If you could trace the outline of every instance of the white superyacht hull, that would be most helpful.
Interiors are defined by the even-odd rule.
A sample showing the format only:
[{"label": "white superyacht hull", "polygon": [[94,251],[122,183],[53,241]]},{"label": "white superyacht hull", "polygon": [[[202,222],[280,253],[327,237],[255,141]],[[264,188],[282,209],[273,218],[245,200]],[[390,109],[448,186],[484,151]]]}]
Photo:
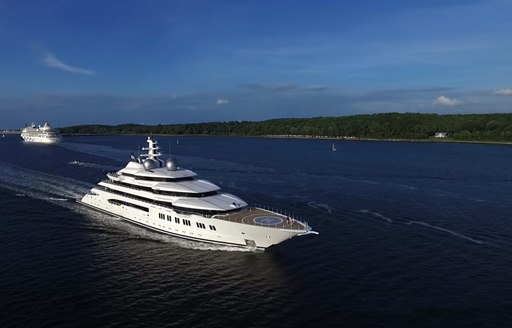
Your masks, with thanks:
[{"label": "white superyacht hull", "polygon": [[296,236],[310,233],[306,228],[302,230],[271,227],[233,222],[222,219],[206,217],[196,214],[188,214],[178,213],[170,208],[138,200],[98,189],[93,189],[91,194],[87,194],[78,202],[100,211],[117,216],[125,220],[158,232],[187,239],[218,244],[264,249]]}]

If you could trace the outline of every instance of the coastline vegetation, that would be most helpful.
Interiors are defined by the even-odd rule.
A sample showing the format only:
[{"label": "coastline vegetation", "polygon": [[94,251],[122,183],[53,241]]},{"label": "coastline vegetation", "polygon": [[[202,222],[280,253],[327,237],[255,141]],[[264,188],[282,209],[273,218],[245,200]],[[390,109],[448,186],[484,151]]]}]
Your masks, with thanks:
[{"label": "coastline vegetation", "polygon": [[512,142],[512,114],[467,114],[449,115],[406,113],[385,113],[381,114],[344,116],[336,117],[290,118],[273,119],[259,122],[243,121],[215,122],[188,124],[147,125],[139,124],[104,125],[83,125],[61,128],[62,134],[75,135],[123,134],[182,135],[219,135],[252,136],[305,137],[355,139],[398,140],[430,140],[438,132],[445,132],[448,138],[435,138],[435,140],[484,142]]}]

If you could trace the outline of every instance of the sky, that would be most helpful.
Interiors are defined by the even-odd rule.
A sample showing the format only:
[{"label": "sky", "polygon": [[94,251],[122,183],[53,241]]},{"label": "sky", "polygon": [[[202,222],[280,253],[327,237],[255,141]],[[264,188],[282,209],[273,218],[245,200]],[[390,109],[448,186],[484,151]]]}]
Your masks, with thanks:
[{"label": "sky", "polygon": [[48,121],[56,127],[86,124],[164,124],[245,120],[253,121],[284,117],[308,117],[400,112],[436,113],[441,114],[512,112],[512,1],[508,0],[420,0],[341,0],[335,1],[271,0],[247,1],[241,0],[123,1],[77,0],[0,0],[0,128],[19,128],[27,123]]}]

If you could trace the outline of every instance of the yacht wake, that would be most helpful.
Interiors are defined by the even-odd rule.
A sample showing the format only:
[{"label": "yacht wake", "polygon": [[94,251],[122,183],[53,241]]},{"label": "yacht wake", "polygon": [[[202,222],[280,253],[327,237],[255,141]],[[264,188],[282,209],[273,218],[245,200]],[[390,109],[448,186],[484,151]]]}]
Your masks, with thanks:
[{"label": "yacht wake", "polygon": [[255,248],[240,247],[223,245],[219,245],[200,242],[193,241],[189,241],[175,237],[171,237],[176,240],[172,242],[181,247],[189,249],[204,251],[211,251],[234,252],[256,252],[260,251]]},{"label": "yacht wake", "polygon": [[359,213],[365,213],[371,214],[383,220],[388,222],[389,223],[393,223],[393,220],[380,214],[376,212],[373,212],[369,210],[365,209],[361,210],[360,209]]},{"label": "yacht wake", "polygon": [[401,184],[398,185],[398,186],[406,189],[413,190],[418,190],[418,188],[412,186]]},{"label": "yacht wake", "polygon": [[437,230],[445,232],[460,238],[465,239],[474,243],[479,244],[484,244],[484,242],[456,232],[449,229],[444,228],[433,225],[430,224],[422,221],[410,221],[404,224],[409,225],[411,225],[416,224],[428,227]]},{"label": "yacht wake", "polygon": [[0,183],[7,188],[16,191],[17,195],[29,196],[35,198],[44,199],[52,201],[60,201],[79,198],[93,186],[87,183],[73,179],[56,176],[20,167],[12,164],[0,163],[0,170],[2,173],[0,176]]},{"label": "yacht wake", "polygon": [[253,252],[255,249],[240,247],[228,246],[212,244],[187,240],[151,231],[145,228],[136,226],[119,218],[93,210],[75,203],[74,200],[80,198],[91,189],[93,185],[73,179],[60,177],[24,168],[14,165],[0,162],[0,185],[15,192],[16,197],[26,197],[43,200],[71,210],[86,217],[90,218],[102,227],[110,227],[118,231],[123,231],[129,235],[138,238],[146,238],[150,240],[173,244],[179,247],[197,250],[210,251],[245,252]]},{"label": "yacht wake", "polygon": [[359,213],[370,214],[391,224],[395,223],[397,224],[401,224],[409,226],[414,225],[419,225],[430,228],[434,230],[441,231],[447,233],[456,237],[464,239],[477,244],[485,244],[486,242],[465,235],[452,230],[427,223],[428,222],[413,220],[394,220],[383,215],[382,214],[365,209],[359,211]]},{"label": "yacht wake", "polygon": [[72,199],[68,198],[63,198],[53,197],[49,197],[46,199],[53,201],[69,201]]},{"label": "yacht wake", "polygon": [[72,161],[67,163],[70,165],[74,165],[83,167],[92,168],[109,171],[115,170],[120,168],[118,167],[108,165],[104,165],[95,163],[82,162],[78,161]]},{"label": "yacht wake", "polygon": [[309,203],[308,201],[308,206],[309,206],[315,209],[320,209],[320,208],[325,210],[329,213],[332,213],[332,211],[330,207],[326,204],[314,202],[315,201],[310,201]]}]

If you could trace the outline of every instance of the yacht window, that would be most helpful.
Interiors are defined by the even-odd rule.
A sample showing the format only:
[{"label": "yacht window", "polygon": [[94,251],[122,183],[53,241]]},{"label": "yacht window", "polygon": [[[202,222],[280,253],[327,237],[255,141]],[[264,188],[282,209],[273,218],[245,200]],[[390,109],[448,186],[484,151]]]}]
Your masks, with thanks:
[{"label": "yacht window", "polygon": [[147,207],[141,206],[127,202],[121,200],[113,199],[109,199],[108,202],[112,204],[120,206],[122,205],[137,209],[145,212],[149,212],[149,210]]},{"label": "yacht window", "polygon": [[177,217],[175,217],[175,221],[176,223],[180,223],[180,219]]},{"label": "yacht window", "polygon": [[215,226],[211,225],[209,225],[210,230],[216,231],[216,230]]},{"label": "yacht window", "polygon": [[132,189],[145,191],[150,192],[157,194],[166,196],[187,197],[202,198],[217,195],[219,191],[211,191],[200,193],[177,192],[170,191],[166,191],[155,189],[150,188],[152,187],[134,185],[129,183],[114,181],[109,181],[110,184],[118,185]]},{"label": "yacht window", "polygon": [[[217,214],[223,214],[239,212],[245,210],[246,207],[240,207],[225,211],[196,210],[191,209],[182,207],[174,206],[171,202],[163,201],[158,201],[153,199],[132,194],[113,189],[105,186],[98,186],[97,188],[110,193],[113,194],[131,198],[137,200],[147,203],[165,207],[170,208],[179,213],[188,215],[193,214],[200,214],[207,217],[211,217]],[[179,223],[179,219],[175,222]],[[148,211],[147,208],[143,211]]]},{"label": "yacht window", "polygon": [[194,180],[194,177],[188,177],[172,178],[148,177],[142,176],[138,176],[134,174],[126,173],[122,173],[122,175],[134,178],[138,180],[152,181],[167,182],[172,182],[189,181]]}]

